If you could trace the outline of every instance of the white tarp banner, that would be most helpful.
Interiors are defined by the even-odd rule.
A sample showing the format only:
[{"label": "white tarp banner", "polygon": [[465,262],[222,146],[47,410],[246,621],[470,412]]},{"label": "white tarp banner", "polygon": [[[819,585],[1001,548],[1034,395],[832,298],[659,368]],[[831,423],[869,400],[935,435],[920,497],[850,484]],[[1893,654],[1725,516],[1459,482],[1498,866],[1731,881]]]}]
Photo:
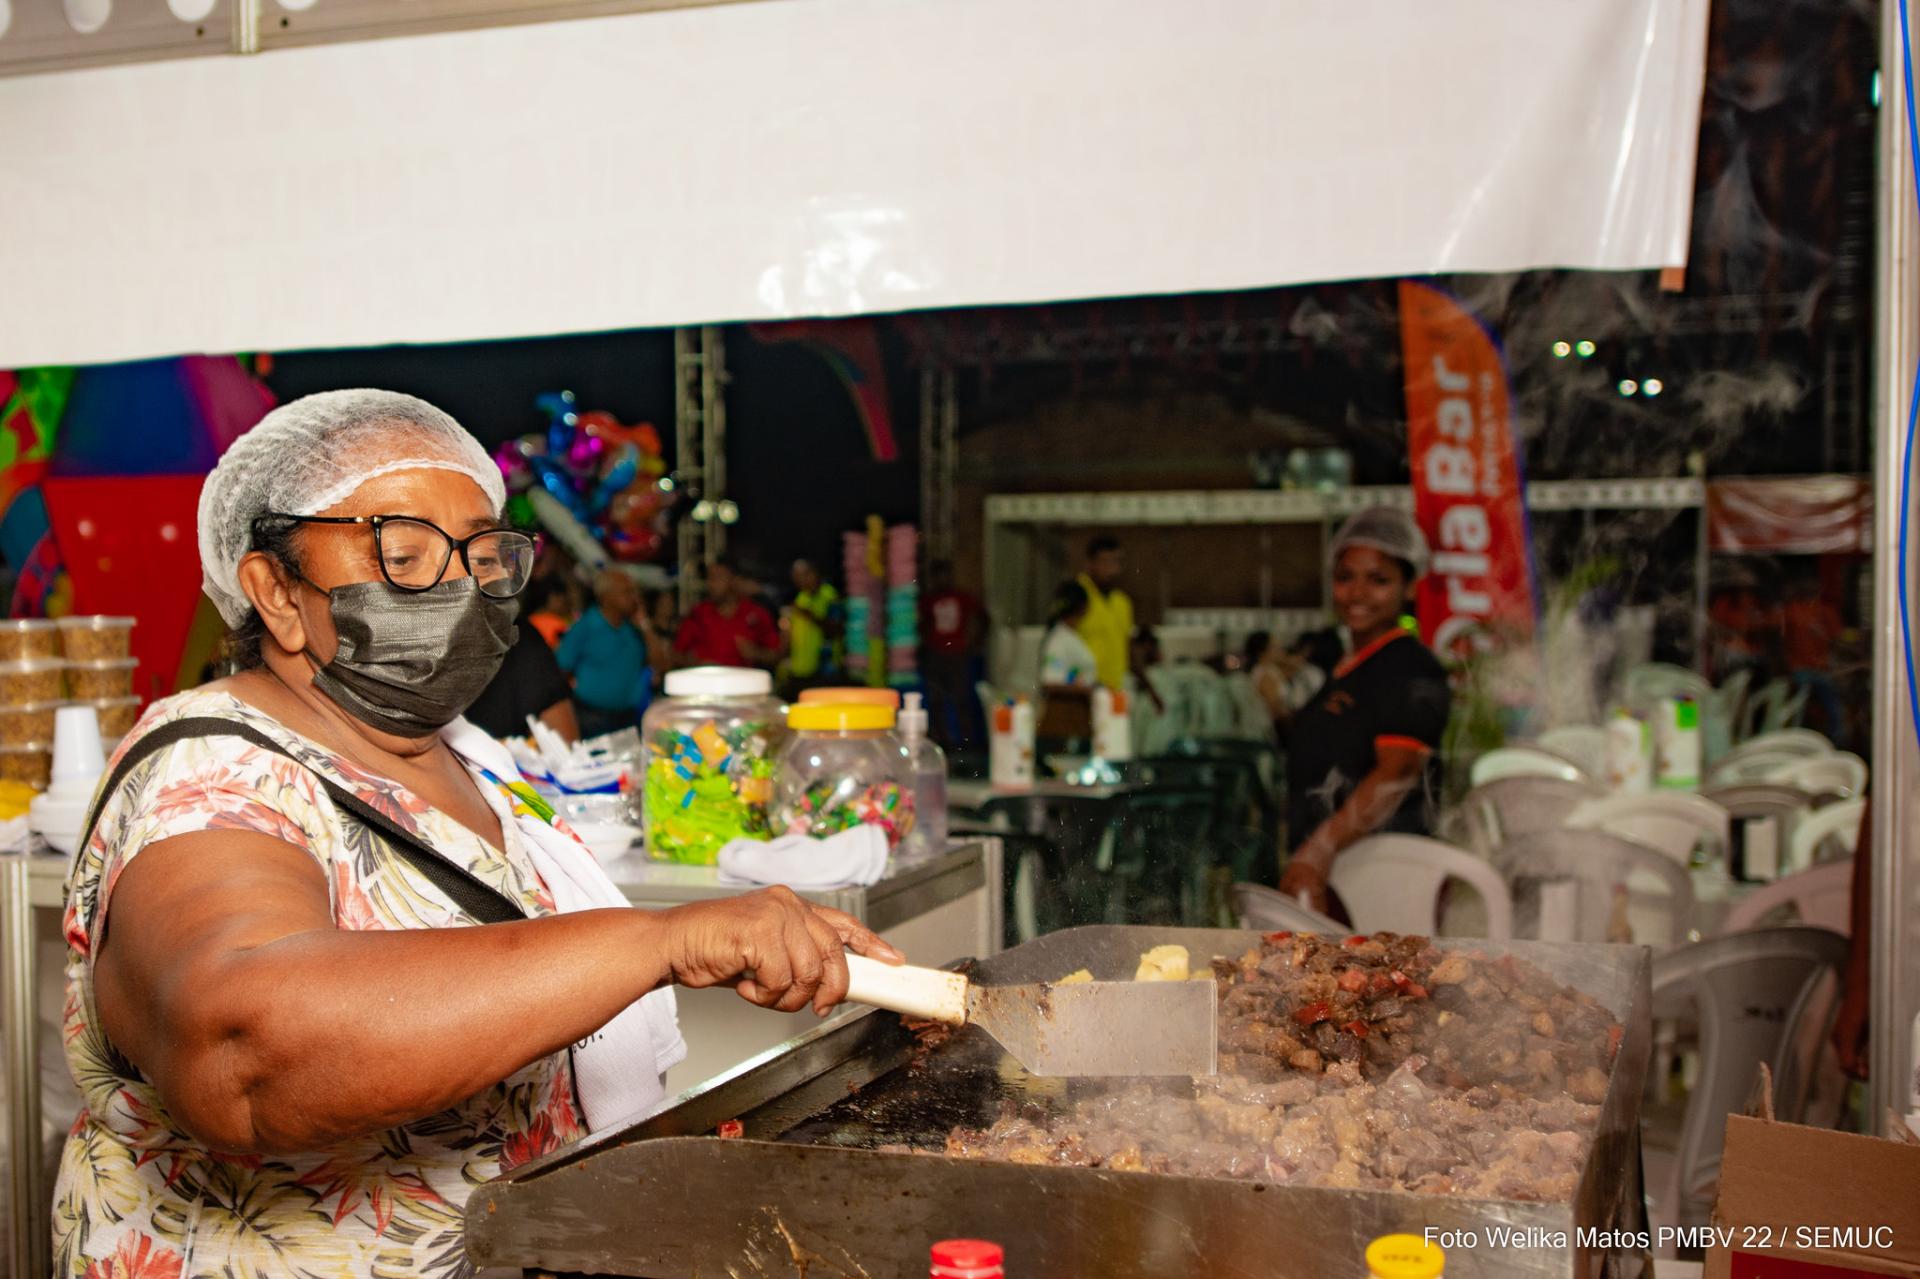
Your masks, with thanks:
[{"label": "white tarp banner", "polygon": [[1684,263],[1704,62],[1707,0],[1378,0],[1364,5],[1245,0],[785,0],[0,79],[0,367],[212,351],[336,347],[1259,286],[1353,278],[1549,267],[1632,269]]}]

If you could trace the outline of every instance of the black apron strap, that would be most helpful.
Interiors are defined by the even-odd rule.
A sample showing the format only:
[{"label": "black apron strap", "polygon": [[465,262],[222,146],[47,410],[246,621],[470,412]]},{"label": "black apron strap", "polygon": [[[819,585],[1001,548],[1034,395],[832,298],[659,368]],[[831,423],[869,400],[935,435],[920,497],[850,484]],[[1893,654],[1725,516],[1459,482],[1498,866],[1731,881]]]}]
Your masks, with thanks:
[{"label": "black apron strap", "polygon": [[220,736],[236,736],[307,767],[339,808],[383,837],[397,853],[467,914],[482,923],[499,923],[528,918],[518,904],[465,869],[444,857],[418,836],[301,761],[271,736],[241,721],[215,716],[202,716],[171,721],[147,733],[129,748],[97,795],[83,827],[78,847],[84,850],[108,798],[115,793],[136,765],[161,749],[187,739]]}]

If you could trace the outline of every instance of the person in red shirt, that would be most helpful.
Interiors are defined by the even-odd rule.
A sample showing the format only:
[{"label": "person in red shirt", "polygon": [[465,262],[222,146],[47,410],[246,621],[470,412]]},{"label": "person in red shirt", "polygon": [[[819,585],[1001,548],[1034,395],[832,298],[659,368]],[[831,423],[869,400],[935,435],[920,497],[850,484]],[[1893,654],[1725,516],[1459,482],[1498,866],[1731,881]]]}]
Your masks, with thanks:
[{"label": "person in red shirt", "polygon": [[1823,730],[1839,746],[1847,737],[1843,710],[1832,671],[1834,647],[1846,627],[1838,609],[1821,594],[1818,577],[1808,574],[1793,581],[1781,610],[1782,652],[1785,666],[1795,687],[1806,687],[1824,719]]},{"label": "person in red shirt", "polygon": [[927,691],[930,722],[937,736],[949,747],[963,746],[984,736],[984,726],[977,725],[972,687],[978,677],[975,660],[983,647],[987,617],[978,599],[955,586],[952,562],[940,559],[930,566],[928,593],[922,598],[923,676]]},{"label": "person in red shirt", "polygon": [[681,623],[673,647],[685,665],[716,665],[770,668],[777,658],[780,638],[772,613],[762,604],[747,595],[735,565],[725,557],[708,566],[706,598],[696,605]]}]

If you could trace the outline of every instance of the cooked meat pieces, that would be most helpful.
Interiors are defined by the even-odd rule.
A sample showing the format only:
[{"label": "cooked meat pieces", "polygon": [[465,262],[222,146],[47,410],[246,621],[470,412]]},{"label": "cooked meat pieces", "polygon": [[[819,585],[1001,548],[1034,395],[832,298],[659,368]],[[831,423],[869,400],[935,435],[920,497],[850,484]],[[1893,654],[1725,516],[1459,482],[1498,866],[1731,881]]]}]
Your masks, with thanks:
[{"label": "cooked meat pieces", "polygon": [[1010,1109],[987,1130],[955,1129],[947,1141],[949,1155],[1234,1178],[1323,1187],[1370,1188],[1528,1200],[1564,1200],[1573,1194],[1622,1032],[1604,1008],[1521,961],[1462,951],[1441,953],[1425,938],[1388,934],[1340,939],[1276,932],[1235,960],[1215,959],[1210,967],[1220,987],[1221,1075],[1195,1082],[1191,1098],[1135,1083],[1085,1097],[1060,1116]]}]

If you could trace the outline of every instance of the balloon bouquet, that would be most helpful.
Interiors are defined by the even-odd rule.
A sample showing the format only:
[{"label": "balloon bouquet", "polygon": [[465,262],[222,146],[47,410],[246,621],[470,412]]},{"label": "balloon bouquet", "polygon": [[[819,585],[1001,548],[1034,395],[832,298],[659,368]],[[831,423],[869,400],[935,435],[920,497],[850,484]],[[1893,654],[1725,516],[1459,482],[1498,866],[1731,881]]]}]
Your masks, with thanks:
[{"label": "balloon bouquet", "polygon": [[507,516],[519,528],[543,527],[583,564],[599,568],[610,557],[633,564],[657,559],[664,546],[668,511],[676,496],[667,475],[659,434],[650,423],[626,425],[605,411],[577,412],[571,391],[541,394],[535,405],[548,418],[546,429],[506,442],[494,451],[509,492]]}]

